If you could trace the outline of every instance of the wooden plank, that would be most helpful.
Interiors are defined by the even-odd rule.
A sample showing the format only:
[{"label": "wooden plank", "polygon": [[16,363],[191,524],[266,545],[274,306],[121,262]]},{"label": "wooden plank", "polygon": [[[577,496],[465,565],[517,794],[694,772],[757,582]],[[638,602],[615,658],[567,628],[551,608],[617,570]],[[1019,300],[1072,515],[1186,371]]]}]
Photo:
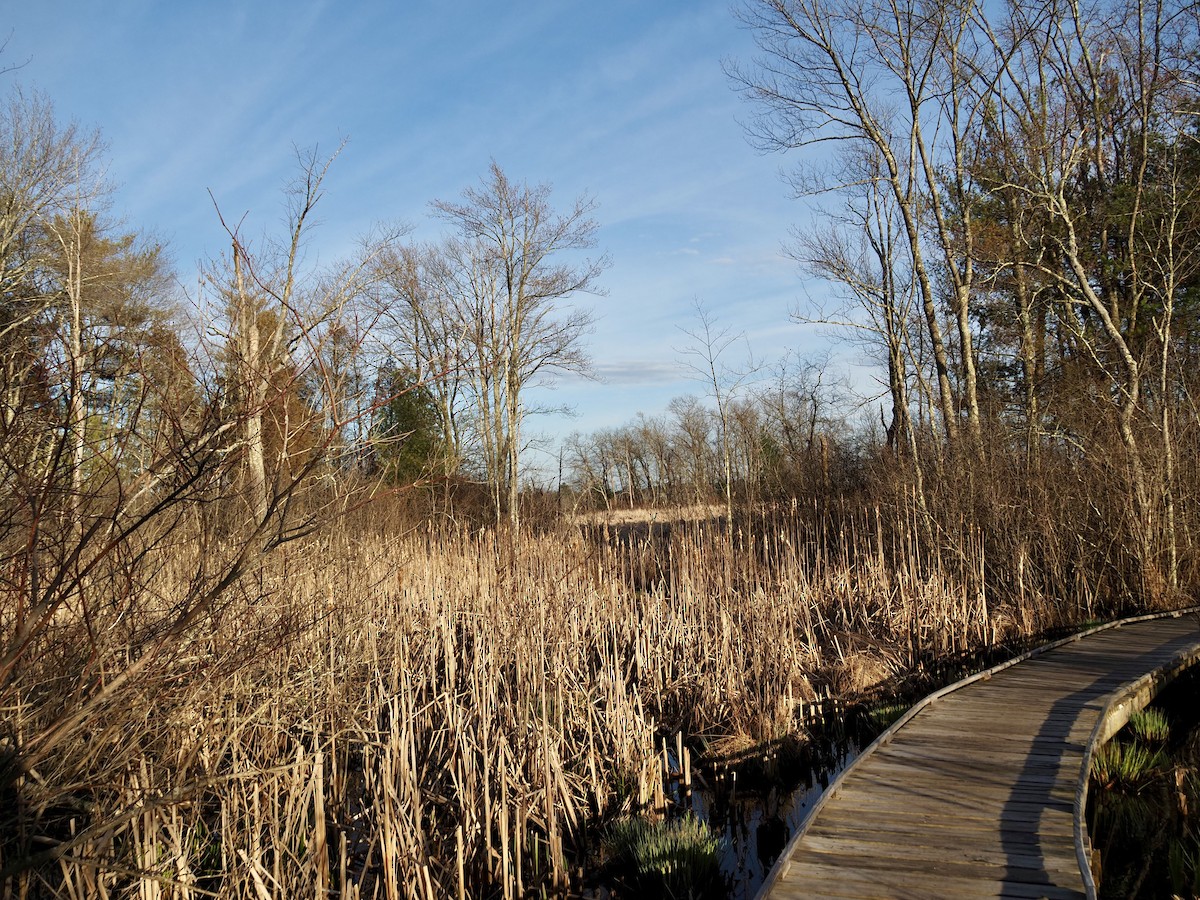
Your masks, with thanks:
[{"label": "wooden plank", "polygon": [[1049,789],[1017,781],[1013,784],[997,786],[987,784],[975,779],[965,782],[931,778],[916,778],[907,785],[897,784],[895,778],[863,772],[856,780],[855,789],[895,802],[906,802],[911,798],[922,802],[943,803],[955,806],[981,803],[1006,807],[1023,803],[1071,810],[1075,795],[1075,785],[1064,779]]},{"label": "wooden plank", "polygon": [[1084,896],[1083,892],[1060,889],[1052,886],[999,882],[982,882],[977,879],[925,878],[914,881],[910,878],[876,873],[875,877],[858,872],[839,870],[832,872],[817,868],[801,867],[790,873],[771,896],[799,900],[814,898],[837,898],[841,900],[877,900],[881,897],[911,898],[917,900],[940,898],[947,900],[976,900],[980,898],[1047,898],[1074,900]]},{"label": "wooden plank", "polygon": [[953,745],[975,754],[986,753],[989,749],[1004,750],[1010,753],[1020,751],[1030,756],[1049,760],[1057,757],[1059,753],[1047,744],[1047,738],[1052,743],[1059,743],[1062,752],[1074,752],[1081,757],[1086,747],[1086,740],[1065,740],[1060,736],[1046,736],[1023,739],[1006,740],[1002,743],[984,738],[958,737],[945,733],[928,732],[906,736],[904,746],[908,747]]},{"label": "wooden plank", "polygon": [[[1047,870],[1040,860],[1024,865],[1011,861],[994,864],[979,860],[965,859],[948,855],[938,858],[915,858],[901,848],[893,848],[893,852],[882,853],[874,846],[844,842],[843,847],[835,851],[806,847],[801,864],[813,867],[826,867],[887,877],[906,876],[911,880],[935,878],[1016,882],[1048,886],[1054,885],[1063,874]],[[1069,875],[1077,879],[1079,873],[1073,869]]]},{"label": "wooden plank", "polygon": [[1113,696],[1149,673],[1194,658],[1200,645],[1200,617],[1130,621],[1058,646],[938,696],[858,758],[788,848],[765,889],[769,897],[856,900],[885,897],[946,897],[1075,898],[1085,896],[1076,843],[1075,811],[1082,759]]},{"label": "wooden plank", "polygon": [[805,839],[814,834],[833,837],[843,833],[875,836],[879,841],[940,846],[947,842],[961,840],[985,848],[995,845],[1037,849],[1047,855],[1062,853],[1074,855],[1074,842],[1071,828],[1066,828],[1057,833],[1038,833],[1006,823],[987,823],[937,820],[922,822],[895,820],[876,820],[866,823],[855,817],[839,818],[824,816],[819,824],[815,824],[806,832]]},{"label": "wooden plank", "polygon": [[997,772],[1009,769],[1032,772],[1037,771],[1055,773],[1067,766],[1077,766],[1082,754],[1033,754],[1026,751],[1009,751],[1003,748],[993,748],[975,755],[963,754],[959,748],[940,746],[911,746],[903,742],[891,742],[877,749],[869,763],[873,763],[877,760],[912,767],[918,767],[925,763],[934,768],[941,765],[953,765],[963,771]]},{"label": "wooden plank", "polygon": [[797,865],[813,872],[821,870],[864,876],[873,880],[917,884],[939,881],[982,884],[1004,882],[1039,886],[1043,888],[1058,886],[1072,891],[1082,888],[1062,883],[1066,878],[1079,882],[1077,870],[1056,871],[1043,865],[1040,860],[1023,865],[1004,862],[997,865],[974,861],[916,859],[902,852],[880,854],[871,845],[858,845],[850,852],[831,853],[808,852],[789,869],[789,874],[795,874]]},{"label": "wooden plank", "polygon": [[[917,778],[925,780],[935,778],[942,781],[959,782],[968,782],[983,790],[994,790],[1002,794],[1012,791],[1014,783],[1018,781],[1026,789],[1042,789],[1051,792],[1062,787],[1064,780],[1059,767],[1049,767],[1018,771],[1011,767],[990,767],[923,760],[918,767],[907,761],[890,758],[886,760],[873,759],[868,772],[898,783]],[[1075,791],[1072,787],[1069,799],[1073,800]]]},{"label": "wooden plank", "polygon": [[1046,871],[1069,876],[1078,874],[1073,844],[1067,854],[1044,854],[1037,845],[1019,847],[1001,840],[986,843],[968,838],[934,847],[918,842],[880,840],[878,835],[868,831],[845,831],[835,835],[809,832],[803,841],[806,853],[832,853],[845,856],[847,844],[875,859],[886,860],[892,857],[900,857],[912,864],[921,866],[966,865],[974,867]]},{"label": "wooden plank", "polygon": [[911,817],[923,815],[932,816],[949,816],[965,820],[1023,822],[1036,825],[1055,812],[1068,817],[1074,816],[1071,804],[1060,803],[1057,807],[1047,807],[1031,802],[1005,804],[1003,808],[997,807],[984,808],[984,804],[978,803],[956,807],[930,802],[925,803],[914,800],[903,809],[895,809],[896,798],[863,793],[852,795],[839,795],[834,798],[838,805],[867,815],[884,817],[888,816]]}]

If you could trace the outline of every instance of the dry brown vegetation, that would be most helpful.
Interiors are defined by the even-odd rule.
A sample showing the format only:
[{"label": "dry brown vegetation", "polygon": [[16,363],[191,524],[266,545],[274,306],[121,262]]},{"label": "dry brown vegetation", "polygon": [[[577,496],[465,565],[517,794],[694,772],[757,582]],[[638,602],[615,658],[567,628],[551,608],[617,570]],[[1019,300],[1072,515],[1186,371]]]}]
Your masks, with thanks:
[{"label": "dry brown vegetation", "polygon": [[800,236],[797,259],[842,290],[850,320],[885,373],[891,416],[850,426],[821,364],[785,358],[772,378],[722,357],[737,339],[702,308],[684,349],[709,398],[677,397],[667,412],[565,443],[555,492],[530,488],[522,467],[528,387],[586,367],[586,310],[563,301],[591,288],[607,259],[581,260],[596,231],[586,197],[555,214],[547,187],[510,180],[497,166],[459,201],[435,203],[453,232],[432,246],[401,242],[403,229],[379,229],[344,261],[319,268],[302,251],[330,161],[302,152],[280,234],[254,240],[230,223],[227,256],[210,261],[185,315],[161,249],[111,219],[99,138],[56,122],[50,102],[16,93],[0,109],[0,781],[0,898],[488,897],[577,894],[587,885],[599,830],[624,811],[662,808],[668,740],[700,759],[765,752],[804,736],[806,703],[949,675],[976,653],[1121,612],[1187,604],[1200,585],[1200,368],[1200,144],[1196,143],[1195,8],[1108,3],[983,6],[748,0],[742,14],[759,39],[766,68],[730,71],[758,106],[764,145],[794,151],[836,137],[848,151],[825,184],[831,229]]},{"label": "dry brown vegetation", "polygon": [[[903,544],[904,522],[848,518],[833,541],[789,510],[728,533],[719,523],[681,523],[642,533],[626,524],[586,533],[574,527],[523,536],[518,549],[488,532],[382,531],[364,521],[279,547],[246,572],[203,622],[156,659],[75,734],[23,770],[8,789],[0,866],[6,896],[124,897],[500,896],[577,891],[597,824],[622,811],[656,805],[663,779],[662,737],[681,731],[698,751],[757,745],[798,731],[797,705],[831,691],[844,696],[933,660],[1063,623],[1085,613],[1034,593],[991,594],[981,578],[922,563]],[[119,633],[130,616],[152,621],[195,574],[197,543],[183,539],[152,551],[133,605],[64,606],[19,674],[6,752],[22,767],[21,749],[60,722],[73,665],[120,673],[144,647],[145,636],[97,643],[92,635]]]}]

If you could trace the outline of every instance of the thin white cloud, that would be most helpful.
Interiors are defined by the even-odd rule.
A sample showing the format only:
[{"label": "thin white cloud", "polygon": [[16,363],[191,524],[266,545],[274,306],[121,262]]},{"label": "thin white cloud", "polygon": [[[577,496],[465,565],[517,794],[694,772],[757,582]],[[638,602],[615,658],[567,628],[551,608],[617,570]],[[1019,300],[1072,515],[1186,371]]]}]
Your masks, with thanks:
[{"label": "thin white cloud", "polygon": [[649,360],[611,360],[594,362],[593,371],[600,383],[611,386],[637,386],[666,385],[681,381],[681,371],[677,363]]}]

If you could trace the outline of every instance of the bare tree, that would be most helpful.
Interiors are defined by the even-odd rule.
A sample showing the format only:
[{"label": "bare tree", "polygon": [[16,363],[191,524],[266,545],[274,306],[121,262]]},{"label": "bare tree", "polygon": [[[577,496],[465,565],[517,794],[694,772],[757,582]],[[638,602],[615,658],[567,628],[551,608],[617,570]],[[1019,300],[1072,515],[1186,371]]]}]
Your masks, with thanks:
[{"label": "bare tree", "polygon": [[[1118,3],[1102,9],[1066,0],[1031,11],[1014,6],[1007,21],[990,33],[1004,62],[1002,90],[997,93],[995,189],[1040,213],[1039,229],[1021,233],[1025,249],[1018,260],[1025,283],[1036,277],[1054,293],[1057,324],[1068,335],[1073,351],[1100,377],[1123,452],[1131,525],[1148,595],[1177,585],[1169,412],[1171,390],[1162,377],[1170,368],[1174,345],[1169,324],[1182,287],[1198,270],[1193,240],[1196,174],[1190,147],[1195,90],[1185,76],[1197,33],[1196,10],[1171,3],[1152,6]],[[1165,532],[1166,572],[1159,566],[1158,535]]]},{"label": "bare tree", "polygon": [[76,125],[62,125],[56,120],[52,104],[43,97],[13,93],[0,111],[0,221],[0,294],[3,298],[0,321],[0,364],[3,368],[3,425],[11,428],[23,406],[37,400],[29,394],[35,387],[29,377],[47,340],[48,320],[62,300],[61,279],[46,279],[45,264],[48,252],[46,227],[54,216],[63,214],[88,186],[79,182],[92,176],[103,147],[97,132],[86,133]]},{"label": "bare tree", "polygon": [[[801,194],[853,191],[865,180],[880,182],[890,192],[925,323],[935,369],[938,402],[947,437],[956,440],[960,405],[964,409],[972,443],[980,444],[980,418],[970,304],[975,282],[970,221],[976,194],[971,174],[972,145],[990,94],[977,75],[988,68],[991,48],[981,37],[975,0],[871,2],[864,5],[850,0],[755,0],[742,8],[742,18],[753,30],[763,56],[752,68],[731,64],[727,70],[759,109],[752,132],[763,147],[778,150],[812,147],[832,141],[851,164],[824,172],[815,164],[795,177],[793,184]],[[957,341],[959,392],[954,389],[948,329]],[[939,310],[947,307],[950,321],[943,323]]]},{"label": "bare tree", "polygon": [[396,245],[381,255],[376,263],[377,277],[370,298],[371,315],[378,320],[377,336],[380,357],[395,360],[416,381],[427,385],[437,406],[441,429],[442,477],[458,472],[466,451],[471,349],[466,344],[466,327],[447,248],[438,244],[417,246]]},{"label": "bare tree", "polygon": [[558,373],[588,371],[588,361],[581,340],[592,324],[590,311],[564,304],[577,293],[597,293],[597,280],[608,263],[606,258],[560,261],[595,245],[594,202],[583,196],[562,214],[550,207],[550,186],[512,182],[494,161],[479,187],[466,189],[460,202],[436,201],[433,208],[459,231],[459,239],[447,244],[449,284],[457,299],[466,341],[471,345],[470,366],[485,466],[499,523],[506,516],[515,534],[519,524],[520,456],[522,449],[522,424],[528,412],[525,393],[528,387],[551,382]]},{"label": "bare tree", "polygon": [[364,336],[348,334],[347,308],[369,289],[378,272],[376,261],[394,245],[397,234],[391,230],[365,242],[357,257],[323,274],[303,270],[303,243],[311,226],[314,209],[323,196],[323,182],[338,153],[322,160],[314,152],[299,154],[300,172],[287,191],[289,202],[286,234],[282,241],[267,241],[258,253],[242,235],[240,226],[225,225],[232,244],[227,271],[213,270],[207,276],[226,300],[225,360],[241,426],[240,443],[245,461],[244,492],[256,522],[282,513],[281,502],[295,494],[295,473],[313,468],[317,446],[327,450],[340,441],[343,428],[369,411],[370,403],[347,403],[345,378],[330,366],[335,361],[329,352],[335,342],[357,346]]},{"label": "bare tree", "polygon": [[675,429],[679,470],[682,474],[681,481],[691,486],[689,501],[698,505],[713,500],[713,488],[719,481],[718,471],[721,464],[713,455],[714,415],[698,397],[691,394],[671,399],[668,405],[668,412],[671,416],[670,425]]},{"label": "bare tree", "polygon": [[[926,375],[916,363],[925,351],[931,356],[933,392],[952,451],[964,423],[971,446],[983,458],[979,340],[990,341],[992,398],[1020,375],[1027,462],[1037,467],[1045,425],[1099,459],[1110,458],[1128,498],[1122,524],[1129,529],[1147,597],[1177,584],[1170,415],[1162,416],[1176,391],[1163,377],[1178,343],[1169,325],[1195,271],[1188,207],[1196,182],[1193,141],[1196,92],[1194,49],[1200,27],[1194,4],[1067,0],[1002,7],[965,0],[748,0],[742,11],[764,54],[753,66],[729,68],[759,111],[754,134],[770,149],[813,148],[826,142],[840,150],[837,167],[810,164],[792,183],[799,193],[857,198],[888,195],[889,215],[883,220],[855,208],[834,234],[810,236],[801,253],[814,269],[841,282],[874,309],[903,296],[908,277],[925,326],[905,348],[922,403]],[[1061,401],[1051,413],[1040,395],[1053,379],[1089,410],[1078,417]],[[994,435],[1010,430],[1008,415],[996,414]],[[901,346],[902,330],[894,329],[889,353]],[[901,380],[889,377],[895,399]],[[978,469],[958,469],[971,480]]]},{"label": "bare tree", "polygon": [[734,332],[728,325],[720,325],[699,300],[695,304],[697,324],[691,328],[680,328],[691,342],[676,350],[683,356],[685,365],[697,379],[705,384],[716,407],[718,431],[717,439],[723,474],[723,496],[727,521],[732,529],[733,511],[733,462],[732,405],[742,388],[750,382],[758,370],[751,355],[742,367],[734,367],[722,358],[733,345],[746,339],[744,333]]},{"label": "bare tree", "polygon": [[848,190],[845,206],[829,213],[830,227],[798,232],[791,253],[809,271],[843,286],[855,306],[832,314],[823,311],[818,318],[798,315],[801,320],[833,325],[863,337],[873,353],[880,351],[886,363],[887,389],[891,402],[891,418],[886,427],[887,443],[894,452],[900,448],[915,452],[916,437],[912,422],[908,381],[914,357],[909,335],[915,283],[902,251],[902,227],[893,195],[879,169],[878,156],[868,155],[856,158],[862,169],[856,194]]}]

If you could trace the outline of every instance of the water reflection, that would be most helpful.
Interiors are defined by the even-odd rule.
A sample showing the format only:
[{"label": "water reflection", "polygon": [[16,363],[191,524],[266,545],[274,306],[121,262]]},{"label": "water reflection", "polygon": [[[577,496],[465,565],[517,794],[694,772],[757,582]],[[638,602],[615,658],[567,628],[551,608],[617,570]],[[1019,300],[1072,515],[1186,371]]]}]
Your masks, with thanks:
[{"label": "water reflection", "polygon": [[[718,778],[707,787],[695,790],[690,799],[679,798],[724,837],[721,867],[732,899],[745,900],[754,896],[777,858],[826,788],[859,754],[862,745],[856,738],[830,737],[805,748],[806,752],[785,760],[776,760],[772,771],[751,773],[751,777],[742,776],[742,788],[738,786],[737,768]],[[767,777],[776,776],[772,784]]]}]

